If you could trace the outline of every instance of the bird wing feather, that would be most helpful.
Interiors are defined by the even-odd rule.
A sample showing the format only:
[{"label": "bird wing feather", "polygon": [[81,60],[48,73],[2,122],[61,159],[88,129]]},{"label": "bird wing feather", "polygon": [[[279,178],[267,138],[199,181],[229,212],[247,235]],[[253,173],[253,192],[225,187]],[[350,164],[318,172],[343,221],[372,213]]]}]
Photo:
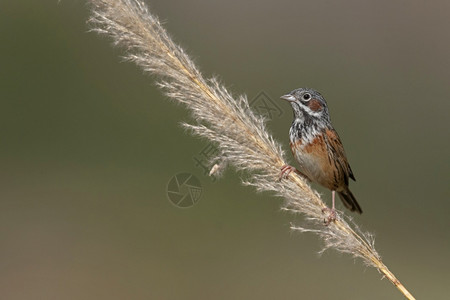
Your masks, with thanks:
[{"label": "bird wing feather", "polygon": [[349,177],[355,181],[356,181],[350,166],[347,159],[342,143],[338,134],[334,129],[326,129],[325,136],[327,140],[327,144],[330,148],[329,155],[334,155],[334,161],[336,161],[338,167],[343,174],[345,174],[345,182],[348,186],[348,179]]}]

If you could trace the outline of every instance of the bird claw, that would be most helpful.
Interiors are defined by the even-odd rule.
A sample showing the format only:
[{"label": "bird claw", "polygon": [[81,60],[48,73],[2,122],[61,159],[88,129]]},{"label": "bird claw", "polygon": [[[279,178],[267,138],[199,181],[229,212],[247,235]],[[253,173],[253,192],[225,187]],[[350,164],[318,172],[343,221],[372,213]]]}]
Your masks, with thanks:
[{"label": "bird claw", "polygon": [[280,182],[283,178],[284,179],[288,178],[289,174],[293,171],[297,171],[297,169],[296,168],[289,165],[284,165],[283,167],[282,165],[281,171],[279,176],[279,180]]},{"label": "bird claw", "polygon": [[310,179],[304,174],[294,167],[289,165],[284,165],[281,167],[281,171],[279,177],[279,181],[281,181],[283,179],[287,179],[290,173],[294,171],[296,173],[305,180],[308,181],[310,181]]},{"label": "bird claw", "polygon": [[322,209],[322,213],[327,214],[327,215],[324,219],[324,225],[327,226],[332,222],[335,222],[337,217],[336,211],[333,207],[333,209],[331,209],[327,207]]}]

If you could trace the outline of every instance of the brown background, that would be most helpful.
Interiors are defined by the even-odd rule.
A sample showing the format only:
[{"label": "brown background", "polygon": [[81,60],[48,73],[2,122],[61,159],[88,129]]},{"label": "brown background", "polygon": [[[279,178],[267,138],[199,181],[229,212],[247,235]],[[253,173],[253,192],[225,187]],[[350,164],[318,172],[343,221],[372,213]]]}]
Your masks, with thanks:
[{"label": "brown background", "polygon": [[[192,160],[208,143],[187,135],[178,123],[191,120],[183,107],[167,101],[153,85],[153,80],[131,64],[120,62],[120,50],[111,48],[109,41],[87,31],[87,5],[81,1],[2,0],[0,4],[0,291],[3,299],[402,299],[401,295],[373,269],[348,256],[329,251],[318,257],[322,244],[314,235],[289,232],[289,224],[303,220],[280,211],[281,200],[240,185],[238,173],[229,169],[222,180],[213,183]],[[327,99],[334,124],[342,138],[357,180],[351,186],[365,213],[354,218],[359,225],[376,235],[376,247],[390,268],[418,299],[448,299],[450,275],[449,207],[450,1],[358,1],[154,0],[149,2],[176,40],[185,47],[208,77],[216,73],[235,94],[245,93],[252,99],[263,90],[284,112],[267,123],[272,134],[287,147],[292,112],[288,104],[276,102],[279,96],[301,85],[318,89]],[[166,198],[166,184],[178,172],[191,172],[202,182],[203,194],[198,204],[188,209],[175,208]],[[331,193],[321,189],[326,200]]]}]

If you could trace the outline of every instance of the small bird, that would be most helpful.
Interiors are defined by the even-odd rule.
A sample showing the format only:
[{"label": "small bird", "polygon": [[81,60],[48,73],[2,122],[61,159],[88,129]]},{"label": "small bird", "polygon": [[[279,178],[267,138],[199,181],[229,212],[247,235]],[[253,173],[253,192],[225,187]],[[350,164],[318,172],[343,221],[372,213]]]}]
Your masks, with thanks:
[{"label": "small bird", "polygon": [[331,123],[326,101],[319,92],[312,89],[302,88],[298,88],[280,98],[291,103],[294,113],[294,119],[289,132],[291,150],[299,165],[299,170],[289,165],[285,165],[281,169],[280,179],[288,176],[290,172],[294,171],[311,181],[316,182],[332,191],[332,208],[327,217],[324,224],[328,225],[336,219],[335,204],[335,192],[338,193],[344,205],[352,211],[363,213],[353,194],[349,189],[349,178],[356,180],[346,157],[342,143],[337,133]]}]

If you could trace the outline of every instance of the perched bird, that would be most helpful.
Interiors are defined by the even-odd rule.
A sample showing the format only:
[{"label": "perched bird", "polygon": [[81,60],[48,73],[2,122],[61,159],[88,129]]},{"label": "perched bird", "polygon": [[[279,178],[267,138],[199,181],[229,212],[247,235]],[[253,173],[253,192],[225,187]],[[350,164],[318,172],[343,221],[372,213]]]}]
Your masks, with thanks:
[{"label": "perched bird", "polygon": [[289,131],[290,145],[293,155],[299,165],[299,170],[289,165],[283,166],[281,170],[280,179],[288,176],[290,172],[294,171],[305,177],[311,181],[316,182],[332,191],[332,208],[325,222],[327,225],[336,219],[335,204],[335,192],[338,193],[344,205],[352,211],[363,213],[353,194],[349,189],[349,178],[355,180],[354,176],[346,157],[342,143],[337,133],[332,126],[326,102],[320,93],[312,89],[298,88],[280,98],[289,101],[294,111],[294,119]]}]

